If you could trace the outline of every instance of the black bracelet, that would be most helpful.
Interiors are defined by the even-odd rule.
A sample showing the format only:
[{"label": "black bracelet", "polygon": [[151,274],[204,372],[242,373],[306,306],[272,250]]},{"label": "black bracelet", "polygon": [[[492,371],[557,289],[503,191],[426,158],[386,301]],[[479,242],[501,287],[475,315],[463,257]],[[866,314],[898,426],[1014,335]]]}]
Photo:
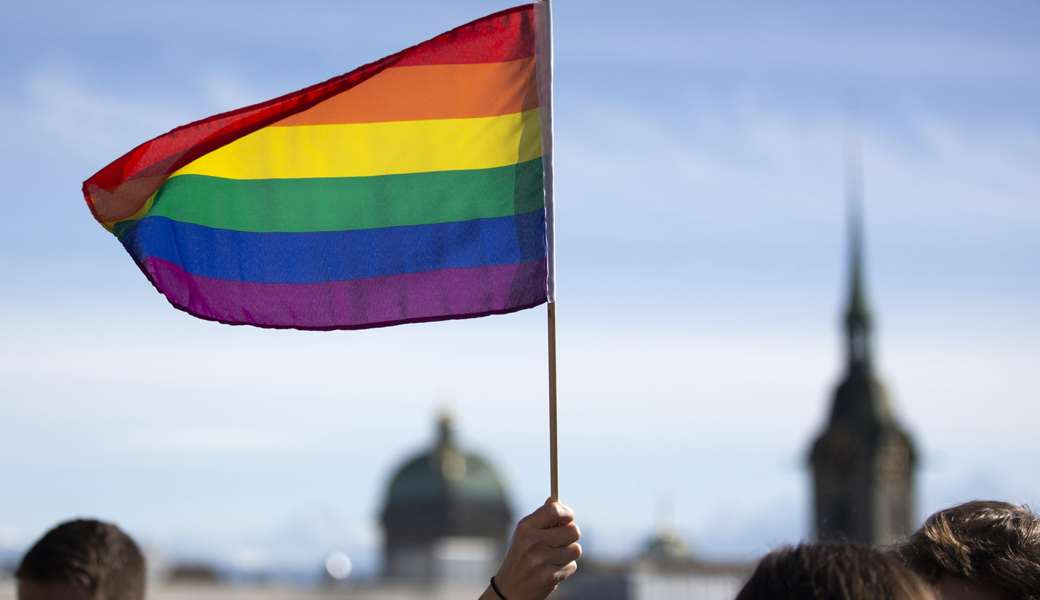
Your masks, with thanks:
[{"label": "black bracelet", "polygon": [[492,575],[490,582],[492,588],[498,597],[502,600],[507,600],[498,588],[496,584],[493,576]]}]

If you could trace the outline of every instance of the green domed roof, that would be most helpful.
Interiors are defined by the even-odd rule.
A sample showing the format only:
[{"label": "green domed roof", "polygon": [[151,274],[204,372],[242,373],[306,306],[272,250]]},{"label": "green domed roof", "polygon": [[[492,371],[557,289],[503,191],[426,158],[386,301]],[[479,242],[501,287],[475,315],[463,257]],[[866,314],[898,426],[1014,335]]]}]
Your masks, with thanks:
[{"label": "green domed roof", "polygon": [[677,560],[690,559],[691,555],[689,550],[677,531],[671,530],[661,530],[648,542],[642,555],[645,558],[664,560]]},{"label": "green domed roof", "polygon": [[427,582],[437,579],[450,559],[441,556],[444,544],[454,538],[468,538],[482,548],[494,547],[494,557],[485,562],[490,574],[505,553],[513,520],[502,483],[493,469],[482,459],[459,449],[454,443],[450,418],[445,416],[440,419],[439,438],[430,450],[407,461],[392,477],[380,519],[385,537],[385,571],[388,577]]},{"label": "green domed roof", "polygon": [[386,506],[414,505],[473,504],[507,504],[504,488],[498,476],[489,464],[479,457],[463,452],[454,444],[450,417],[444,415],[440,420],[440,434],[436,445],[429,451],[410,460],[396,472],[391,482]]}]

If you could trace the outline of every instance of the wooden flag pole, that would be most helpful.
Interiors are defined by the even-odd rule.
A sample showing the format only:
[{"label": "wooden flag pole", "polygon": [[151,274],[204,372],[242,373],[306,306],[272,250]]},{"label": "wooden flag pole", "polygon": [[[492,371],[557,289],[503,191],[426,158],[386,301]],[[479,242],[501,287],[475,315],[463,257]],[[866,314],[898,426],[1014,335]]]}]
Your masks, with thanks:
[{"label": "wooden flag pole", "polygon": [[557,385],[556,362],[556,327],[555,302],[548,302],[548,351],[549,373],[549,417],[550,455],[551,501],[559,502],[558,459],[557,426]]}]

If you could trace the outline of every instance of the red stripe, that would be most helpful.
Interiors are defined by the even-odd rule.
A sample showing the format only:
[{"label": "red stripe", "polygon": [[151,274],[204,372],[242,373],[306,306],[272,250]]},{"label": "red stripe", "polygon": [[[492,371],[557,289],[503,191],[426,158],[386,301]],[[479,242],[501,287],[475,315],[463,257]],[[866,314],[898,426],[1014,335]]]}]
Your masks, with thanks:
[{"label": "red stripe", "polygon": [[445,64],[462,64],[507,62],[535,56],[534,19],[532,5],[524,5],[496,13],[450,31],[403,52],[403,57],[393,66],[415,66]]},{"label": "red stripe", "polygon": [[83,183],[83,193],[90,209],[100,223],[130,218],[165,180],[168,175],[194,160],[224,145],[354,87],[390,66],[402,66],[504,62],[534,56],[534,24],[532,4],[499,12],[462,26],[426,42],[361,67],[347,74],[266,102],[225,113],[177,128],[137,147],[104,168]]}]

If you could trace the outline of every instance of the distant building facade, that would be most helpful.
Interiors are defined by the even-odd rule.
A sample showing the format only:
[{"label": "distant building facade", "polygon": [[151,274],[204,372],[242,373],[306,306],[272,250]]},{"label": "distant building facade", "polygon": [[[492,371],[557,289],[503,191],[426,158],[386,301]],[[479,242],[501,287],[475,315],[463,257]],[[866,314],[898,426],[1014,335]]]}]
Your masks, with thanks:
[{"label": "distant building facade", "polygon": [[810,459],[814,481],[815,537],[822,541],[845,540],[870,545],[884,545],[894,543],[914,530],[914,479],[916,456],[913,442],[896,420],[884,388],[874,375],[871,342],[871,316],[865,299],[862,260],[862,223],[857,202],[853,198],[850,233],[851,238],[850,293],[845,319],[847,365],[845,374],[834,395],[829,423],[812,447]]},{"label": "distant building facade", "polygon": [[437,584],[484,584],[494,574],[505,554],[514,519],[500,478],[487,462],[458,448],[454,439],[450,416],[442,416],[439,423],[439,438],[432,449],[406,462],[393,476],[381,518],[385,539],[385,575],[392,581],[422,585]]},{"label": "distant building facade", "polygon": [[706,563],[692,556],[676,532],[660,532],[647,545],[643,553],[635,560],[623,563],[609,564],[583,560],[576,574],[562,584],[553,597],[562,600],[732,600],[750,577],[754,565],[742,563]]}]

